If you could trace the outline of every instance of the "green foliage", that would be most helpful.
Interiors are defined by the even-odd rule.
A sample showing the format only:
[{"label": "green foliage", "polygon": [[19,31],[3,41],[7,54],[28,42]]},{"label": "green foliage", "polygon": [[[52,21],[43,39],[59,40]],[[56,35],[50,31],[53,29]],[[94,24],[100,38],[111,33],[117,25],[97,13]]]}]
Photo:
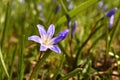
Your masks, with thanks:
[{"label": "green foliage", "polygon": [[[111,80],[120,79],[120,22],[120,0],[102,0],[104,5],[109,5],[106,11],[98,7],[99,0],[24,0],[21,2],[23,0],[0,0],[0,80],[30,80],[34,79],[47,80],[100,80]],[[61,54],[57,54],[48,50],[45,52],[40,52],[39,49],[40,44],[37,44],[31,41],[28,41],[28,37],[32,35],[39,35],[36,25],[39,24],[43,25],[47,29],[50,24],[55,24],[55,36],[61,31],[65,29],[69,29],[70,31],[66,39],[61,42],[57,44],[60,48],[62,52]],[[105,16],[107,11],[117,6],[118,10],[114,16],[114,23],[111,30],[108,29],[109,18]],[[77,26],[75,34],[72,38],[71,36],[72,30],[72,26],[76,20],[77,22]],[[68,27],[68,22],[66,15],[70,17],[71,25],[70,29]],[[56,7],[60,4],[60,10],[56,14]],[[70,10],[68,7],[71,3],[73,7]]]},{"label": "green foliage", "polygon": [[0,60],[3,68],[8,78],[9,78],[9,75],[4,61],[3,56],[1,51],[1,47],[0,49]]}]

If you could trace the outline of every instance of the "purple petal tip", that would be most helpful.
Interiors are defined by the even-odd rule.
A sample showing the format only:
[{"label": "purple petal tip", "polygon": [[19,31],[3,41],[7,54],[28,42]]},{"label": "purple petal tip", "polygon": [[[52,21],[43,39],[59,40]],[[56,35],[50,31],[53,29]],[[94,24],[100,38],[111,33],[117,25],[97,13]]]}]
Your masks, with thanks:
[{"label": "purple petal tip", "polygon": [[107,18],[108,17],[110,17],[115,14],[115,13],[118,9],[119,8],[114,8],[110,10],[106,13]]},{"label": "purple petal tip", "polygon": [[53,38],[53,40],[54,44],[55,44],[61,41],[66,38],[66,37],[68,34],[69,30],[65,30],[61,32],[60,32],[57,37]]}]

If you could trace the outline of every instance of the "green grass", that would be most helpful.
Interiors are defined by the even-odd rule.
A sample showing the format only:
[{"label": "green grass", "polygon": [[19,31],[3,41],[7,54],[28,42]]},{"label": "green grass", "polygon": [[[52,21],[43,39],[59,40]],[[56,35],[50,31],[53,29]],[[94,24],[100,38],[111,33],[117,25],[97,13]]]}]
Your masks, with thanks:
[{"label": "green grass", "polygon": [[[102,8],[98,8],[98,4],[99,0],[67,0],[52,0],[25,0],[25,2],[21,3],[20,0],[0,0],[0,80],[30,80],[34,79],[49,80],[92,80],[114,80],[116,78],[120,79],[120,42],[120,0],[115,0],[107,1],[101,0],[103,1],[103,5],[107,4],[109,6],[105,12]],[[61,31],[65,29],[69,29],[70,31],[68,35],[64,40],[57,44],[60,48],[62,52],[61,54],[57,54],[54,52],[49,50],[45,52],[40,52],[39,47],[41,45],[34,42],[28,40],[28,37],[35,35],[39,35],[36,24],[42,24],[47,30],[50,24],[55,24],[55,36]],[[108,29],[109,18],[105,17],[104,19],[100,19],[105,15],[106,12],[115,7],[119,8],[115,14],[114,23],[111,30]],[[71,35],[72,27],[68,28],[66,15],[70,16],[71,24],[72,26],[77,20],[77,26],[75,34],[72,38]],[[59,4],[61,5],[58,13],[55,14],[56,8]],[[73,9],[68,9],[68,7],[71,2],[73,3]],[[42,4],[42,9],[38,8],[39,4]]]}]

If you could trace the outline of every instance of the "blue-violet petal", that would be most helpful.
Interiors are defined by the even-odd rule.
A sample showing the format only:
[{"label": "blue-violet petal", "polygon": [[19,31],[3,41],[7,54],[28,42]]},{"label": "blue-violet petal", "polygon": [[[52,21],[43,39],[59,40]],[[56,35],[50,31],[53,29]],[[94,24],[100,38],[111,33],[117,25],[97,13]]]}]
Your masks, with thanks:
[{"label": "blue-violet petal", "polygon": [[76,30],[77,24],[77,22],[75,21],[72,27],[72,38],[74,35]]},{"label": "blue-violet petal", "polygon": [[107,15],[105,16],[110,17],[115,14],[115,12],[119,9],[116,8],[114,8],[112,9],[105,14]]},{"label": "blue-violet petal", "polygon": [[59,36],[56,36],[56,37],[51,40],[53,40],[53,44],[55,44],[59,42],[65,38],[66,38],[66,37],[68,34],[69,30],[64,30],[57,35]]},{"label": "blue-violet petal", "polygon": [[44,45],[41,45],[40,47],[40,51],[46,51],[47,49],[48,48]]},{"label": "blue-violet petal", "polygon": [[49,49],[57,53],[61,53],[61,51],[59,47],[55,45],[54,45],[49,48]]},{"label": "blue-violet petal", "polygon": [[45,35],[46,35],[46,30],[44,28],[44,26],[43,26],[39,24],[37,25],[41,38]]},{"label": "blue-violet petal", "polygon": [[110,18],[109,23],[109,29],[111,29],[114,21],[114,16],[113,14]]},{"label": "blue-violet petal", "polygon": [[41,43],[41,40],[39,36],[34,36],[36,35],[28,37],[28,40],[30,40],[34,41],[38,43]]},{"label": "blue-violet petal", "polygon": [[51,24],[48,29],[47,33],[48,37],[52,38],[54,34],[55,30],[55,28],[53,24]]}]

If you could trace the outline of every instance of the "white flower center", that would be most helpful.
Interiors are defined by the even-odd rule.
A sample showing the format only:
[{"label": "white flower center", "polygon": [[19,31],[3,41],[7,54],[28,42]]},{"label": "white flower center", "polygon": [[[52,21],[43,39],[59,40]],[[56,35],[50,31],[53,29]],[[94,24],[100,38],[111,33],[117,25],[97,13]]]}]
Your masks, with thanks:
[{"label": "white flower center", "polygon": [[49,43],[49,39],[45,39],[47,40],[44,40],[43,44],[48,45]]},{"label": "white flower center", "polygon": [[52,39],[47,36],[44,36],[42,39],[42,44],[48,46],[50,46],[54,43],[50,40]]}]

